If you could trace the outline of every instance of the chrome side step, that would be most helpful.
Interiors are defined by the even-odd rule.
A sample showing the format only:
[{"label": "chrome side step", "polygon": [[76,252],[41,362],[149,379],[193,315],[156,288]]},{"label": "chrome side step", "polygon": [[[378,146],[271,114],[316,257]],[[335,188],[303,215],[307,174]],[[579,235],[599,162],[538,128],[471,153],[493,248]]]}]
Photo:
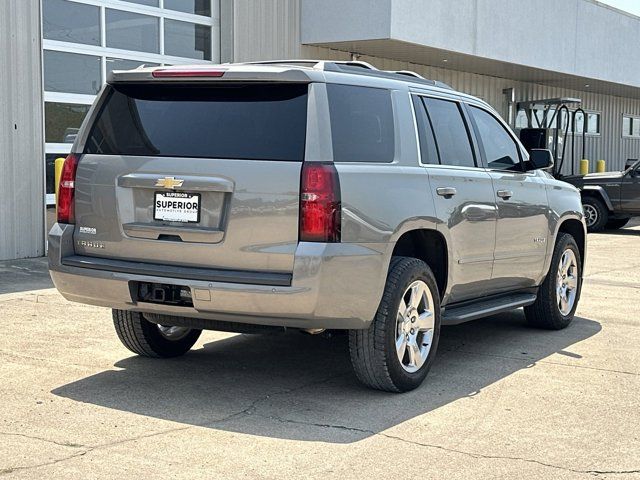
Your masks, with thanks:
[{"label": "chrome side step", "polygon": [[516,293],[488,299],[484,299],[471,303],[467,303],[460,305],[452,305],[444,308],[442,318],[442,325],[455,325],[499,313],[530,305],[535,302],[537,296],[533,293]]}]

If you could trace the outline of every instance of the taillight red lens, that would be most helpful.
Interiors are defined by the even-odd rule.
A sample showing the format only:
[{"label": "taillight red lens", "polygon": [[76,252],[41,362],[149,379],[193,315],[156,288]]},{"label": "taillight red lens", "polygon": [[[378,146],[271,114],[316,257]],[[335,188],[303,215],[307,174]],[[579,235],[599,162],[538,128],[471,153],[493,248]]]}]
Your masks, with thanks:
[{"label": "taillight red lens", "polygon": [[66,157],[61,173],[57,201],[57,223],[71,224],[75,223],[75,185],[76,173],[78,162],[78,156],[71,154]]},{"label": "taillight red lens", "polygon": [[303,164],[302,173],[300,205],[300,241],[317,242],[340,242],[341,224],[341,208],[339,178],[334,164],[327,164],[310,162]]}]

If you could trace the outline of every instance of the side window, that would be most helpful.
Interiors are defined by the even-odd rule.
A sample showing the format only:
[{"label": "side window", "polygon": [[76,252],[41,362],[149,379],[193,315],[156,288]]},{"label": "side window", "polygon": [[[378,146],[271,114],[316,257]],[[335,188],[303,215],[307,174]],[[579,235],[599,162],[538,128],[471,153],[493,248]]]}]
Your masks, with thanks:
[{"label": "side window", "polygon": [[421,159],[421,163],[426,164],[439,164],[439,157],[435,141],[432,125],[426,111],[421,97],[417,95],[412,95],[412,99],[415,111]]},{"label": "side window", "polygon": [[475,163],[474,156],[470,142],[468,132],[458,103],[452,101],[429,98],[425,97],[424,100],[434,131],[441,162],[444,165],[475,167]]},{"label": "side window", "polygon": [[521,171],[521,167],[517,144],[499,121],[486,111],[471,105],[470,109],[477,128],[481,144],[485,154],[489,169]]},{"label": "side window", "polygon": [[334,162],[365,162],[388,163],[394,161],[395,151],[394,120],[390,90],[334,84],[327,84]]}]

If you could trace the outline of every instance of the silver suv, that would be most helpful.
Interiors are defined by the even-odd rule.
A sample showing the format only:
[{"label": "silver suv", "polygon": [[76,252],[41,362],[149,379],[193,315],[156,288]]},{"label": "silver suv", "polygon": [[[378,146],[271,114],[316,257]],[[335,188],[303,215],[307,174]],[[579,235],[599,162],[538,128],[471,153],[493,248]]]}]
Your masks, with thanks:
[{"label": "silver suv", "polygon": [[580,295],[585,254],[585,228],[579,192],[572,186],[555,180],[542,169],[553,163],[547,150],[526,152],[506,124],[487,103],[409,72],[385,72],[359,62],[289,61],[211,66],[145,68],[113,73],[89,114],[64,165],[58,200],[58,221],[49,234],[49,265],[56,288],[69,300],[112,308],[115,328],[123,344],[138,355],[168,357],[184,354],[194,345],[202,329],[254,333],[283,328],[318,333],[326,329],[348,331],[351,358],[357,378],[370,387],[399,393],[420,386],[433,361],[442,327],[524,306],[527,321],[540,328],[561,329],[571,323]]}]

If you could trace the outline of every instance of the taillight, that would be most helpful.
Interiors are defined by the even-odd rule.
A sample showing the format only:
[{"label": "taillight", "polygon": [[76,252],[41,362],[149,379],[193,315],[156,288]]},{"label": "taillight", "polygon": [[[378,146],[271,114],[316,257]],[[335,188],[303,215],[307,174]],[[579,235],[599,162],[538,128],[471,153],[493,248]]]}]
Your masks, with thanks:
[{"label": "taillight", "polygon": [[71,224],[75,223],[75,185],[76,173],[78,162],[78,158],[75,154],[71,154],[66,157],[63,165],[59,183],[57,203],[57,223]]},{"label": "taillight", "polygon": [[191,69],[187,70],[181,69],[164,69],[154,70],[151,75],[155,78],[168,78],[203,77],[222,77],[226,71],[225,69],[209,69],[202,68],[198,69]]},{"label": "taillight", "polygon": [[300,241],[317,242],[340,242],[341,224],[341,214],[340,191],[338,172],[333,164],[304,162],[302,170],[300,205]]}]

